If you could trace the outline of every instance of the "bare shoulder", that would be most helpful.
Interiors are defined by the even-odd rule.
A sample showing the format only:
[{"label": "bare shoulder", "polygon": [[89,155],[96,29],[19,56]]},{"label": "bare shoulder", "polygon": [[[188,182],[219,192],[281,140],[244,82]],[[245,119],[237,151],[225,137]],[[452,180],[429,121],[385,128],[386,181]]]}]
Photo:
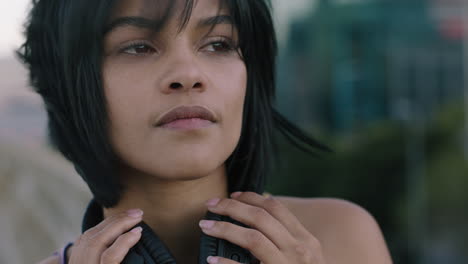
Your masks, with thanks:
[{"label": "bare shoulder", "polygon": [[59,264],[60,262],[60,257],[58,256],[51,256],[37,263],[38,264]]},{"label": "bare shoulder", "polygon": [[327,260],[327,264],[352,263],[377,263],[388,264],[392,263],[390,255],[381,230],[373,216],[363,208],[351,202],[345,200],[330,198],[304,198],[281,196],[273,196],[293,213],[306,229],[320,241],[325,256]]}]

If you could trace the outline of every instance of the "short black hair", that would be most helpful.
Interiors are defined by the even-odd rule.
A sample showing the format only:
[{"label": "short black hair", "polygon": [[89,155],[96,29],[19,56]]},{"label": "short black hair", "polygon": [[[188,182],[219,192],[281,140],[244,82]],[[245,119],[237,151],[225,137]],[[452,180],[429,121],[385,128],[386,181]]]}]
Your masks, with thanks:
[{"label": "short black hair", "polygon": [[[119,0],[33,0],[31,10],[25,26],[25,42],[17,51],[17,55],[28,68],[31,86],[43,98],[48,116],[49,141],[69,160],[73,163],[78,173],[88,185],[97,202],[107,208],[115,206],[119,201],[124,187],[118,177],[116,171],[118,159],[110,143],[109,136],[109,122],[102,82],[102,50],[104,34],[111,11]],[[270,172],[273,160],[274,140],[274,127],[296,145],[302,147],[306,145],[315,149],[327,149],[322,145],[311,138],[273,109],[275,89],[275,63],[277,52],[277,43],[271,13],[271,3],[267,0],[220,0],[228,9],[239,34],[239,47],[246,66],[248,79],[240,140],[234,151],[226,162],[228,181],[228,192],[247,191],[263,192],[267,176]],[[184,0],[186,5],[181,20],[185,24],[190,17],[195,0]]]}]

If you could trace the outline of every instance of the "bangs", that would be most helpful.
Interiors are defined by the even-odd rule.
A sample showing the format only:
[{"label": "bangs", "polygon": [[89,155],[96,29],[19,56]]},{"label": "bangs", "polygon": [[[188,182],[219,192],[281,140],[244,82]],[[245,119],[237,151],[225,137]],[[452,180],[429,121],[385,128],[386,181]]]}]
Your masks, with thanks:
[{"label": "bangs", "polygon": [[[179,23],[178,32],[180,33],[187,25],[191,17],[194,6],[197,4],[197,0],[143,0],[143,4],[138,13],[138,15],[148,20],[149,24],[147,23],[141,26],[153,29],[154,32],[158,32],[162,30],[169,21],[175,17],[177,17]],[[113,6],[111,9],[111,15],[104,28],[103,36],[118,24],[123,23],[133,22],[132,17],[120,18],[113,18],[112,14],[119,13],[125,0],[118,0],[113,2]],[[219,0],[218,14],[230,5],[227,5],[225,0]],[[227,10],[230,14],[232,10]],[[213,25],[210,32],[214,26]]]}]

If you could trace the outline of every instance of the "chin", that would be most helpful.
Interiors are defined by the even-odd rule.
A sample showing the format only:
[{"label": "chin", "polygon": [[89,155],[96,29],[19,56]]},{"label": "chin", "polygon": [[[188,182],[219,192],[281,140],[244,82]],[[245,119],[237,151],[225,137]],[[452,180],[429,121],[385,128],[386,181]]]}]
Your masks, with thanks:
[{"label": "chin", "polygon": [[179,159],[172,164],[164,166],[165,172],[172,177],[183,178],[188,178],[192,179],[204,177],[214,172],[224,165],[225,159],[219,159],[220,155],[217,156],[213,155],[209,155],[205,158],[202,158],[202,156],[192,155],[186,159]]},{"label": "chin", "polygon": [[220,156],[225,156],[219,153],[216,154],[212,153],[208,155],[193,154],[189,155],[177,155],[177,157],[171,157],[171,155],[167,155],[162,158],[155,160],[140,160],[126,167],[129,171],[128,175],[139,174],[148,175],[152,177],[156,177],[162,180],[193,180],[205,177],[221,169],[224,169],[224,163],[226,159],[220,158]]},{"label": "chin", "polygon": [[161,179],[165,181],[170,180],[191,180],[205,177],[214,173],[218,173],[218,170],[224,170],[224,164],[232,153],[238,141],[239,137],[235,134],[234,136],[221,138],[213,136],[210,140],[199,140],[196,142],[184,143],[160,140],[154,145],[151,143],[138,149],[126,148],[122,147],[121,155],[122,159],[130,170],[126,174],[130,176],[139,174]]}]

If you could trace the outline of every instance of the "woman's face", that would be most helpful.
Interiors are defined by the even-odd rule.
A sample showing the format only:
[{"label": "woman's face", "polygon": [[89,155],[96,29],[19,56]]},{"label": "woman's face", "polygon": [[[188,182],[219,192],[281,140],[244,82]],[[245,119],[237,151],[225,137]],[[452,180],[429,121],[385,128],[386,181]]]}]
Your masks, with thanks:
[{"label": "woman's face", "polygon": [[[117,5],[110,20],[111,29],[106,33],[104,43],[103,81],[110,121],[110,139],[115,151],[121,160],[124,172],[155,176],[163,180],[176,180],[193,179],[207,175],[221,168],[238,143],[241,131],[243,107],[247,80],[246,67],[237,50],[237,33],[227,10],[220,9],[218,1],[208,0],[194,1],[195,5],[187,25],[180,31],[180,19],[186,1],[174,1],[173,15],[161,29],[155,32],[154,20],[163,17],[170,1],[132,0],[122,0]],[[188,109],[198,118],[187,115],[177,116],[184,119],[161,126],[156,125],[164,115],[181,106],[200,106]],[[207,116],[199,116],[200,112],[193,109],[205,109],[215,120],[206,121]]]}]

